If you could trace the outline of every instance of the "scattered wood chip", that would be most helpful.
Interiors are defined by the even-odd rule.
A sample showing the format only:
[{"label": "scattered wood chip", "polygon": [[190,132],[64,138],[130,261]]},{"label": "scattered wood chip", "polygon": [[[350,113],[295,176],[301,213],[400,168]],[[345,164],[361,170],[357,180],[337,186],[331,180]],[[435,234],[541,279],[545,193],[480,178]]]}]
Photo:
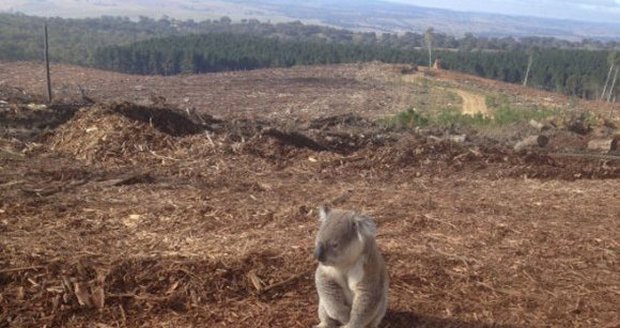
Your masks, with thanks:
[{"label": "scattered wood chip", "polygon": [[74,293],[80,305],[88,307],[92,306],[90,295],[87,284],[82,282],[77,282],[75,283],[74,284]]},{"label": "scattered wood chip", "polygon": [[16,299],[20,301],[25,299],[25,292],[24,287],[21,286],[16,289],[16,296],[15,294]]},{"label": "scattered wood chip", "polygon": [[95,308],[100,310],[104,308],[105,302],[105,297],[104,290],[103,286],[95,286],[92,291],[91,298],[90,296],[91,301]]},{"label": "scattered wood chip", "polygon": [[263,289],[263,285],[261,280],[259,279],[254,270],[251,270],[247,275],[248,278],[254,287],[258,292],[261,292]]}]

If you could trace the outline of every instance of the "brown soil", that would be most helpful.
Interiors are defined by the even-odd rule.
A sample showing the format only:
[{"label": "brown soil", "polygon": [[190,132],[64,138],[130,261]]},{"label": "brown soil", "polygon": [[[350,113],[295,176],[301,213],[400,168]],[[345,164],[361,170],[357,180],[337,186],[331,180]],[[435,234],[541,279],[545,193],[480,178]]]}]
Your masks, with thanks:
[{"label": "brown soil", "polygon": [[[308,68],[296,67],[289,69],[265,69],[252,71],[164,77],[158,76],[134,76],[64,65],[52,65],[51,71],[54,81],[54,94],[56,99],[65,103],[83,101],[80,90],[90,99],[97,102],[126,101],[150,106],[165,103],[187,110],[239,118],[267,118],[288,121],[291,116],[305,118],[327,115],[348,114],[354,109],[357,114],[368,116],[383,116],[386,112],[403,110],[405,105],[403,92],[384,80],[397,77],[394,73],[385,72],[385,66],[377,65],[337,65]],[[43,94],[42,66],[31,63],[0,63],[0,87],[19,88],[33,94]]]},{"label": "brown soil", "polygon": [[[620,302],[620,230],[618,226],[620,162],[614,157],[565,157],[533,150],[514,152],[510,147],[473,136],[463,143],[431,140],[425,133],[387,129],[372,119],[379,112],[386,113],[399,99],[374,98],[358,112],[333,104],[333,113],[321,106],[283,116],[264,107],[241,115],[227,109],[189,112],[168,105],[144,106],[123,102],[99,104],[71,113],[47,111],[46,119],[58,122],[26,138],[5,130],[0,141],[0,327],[308,327],[317,323],[317,299],[313,283],[312,240],[317,227],[316,206],[325,203],[365,211],[378,220],[378,242],[387,260],[390,276],[390,307],[382,327],[616,327],[620,321],[616,307]],[[214,87],[229,77],[239,85],[254,85],[257,90],[271,90],[261,98],[280,109],[287,103],[276,95],[294,84],[285,81],[311,75],[313,68],[292,69],[175,78],[204,80]],[[304,77],[295,88],[309,90],[302,98],[330,93],[324,83]],[[333,69],[346,80],[365,78],[378,67],[346,67]],[[17,127],[17,118],[42,119],[14,100],[12,113],[3,124]],[[85,70],[106,86],[118,82],[116,75]],[[233,92],[212,100],[220,104],[241,102]],[[131,77],[136,83],[168,83],[165,78]],[[364,87],[343,82],[328,86],[340,94],[344,88]],[[256,80],[261,74],[268,74],[280,82]],[[328,76],[327,68],[316,68],[315,77]],[[390,83],[375,77],[367,83]],[[123,91],[100,89],[101,94]]]},{"label": "brown soil", "polygon": [[462,90],[454,90],[463,100],[463,106],[462,110],[463,114],[470,115],[472,116],[479,113],[485,116],[489,116],[489,111],[486,105],[486,101],[484,96],[476,94]]}]

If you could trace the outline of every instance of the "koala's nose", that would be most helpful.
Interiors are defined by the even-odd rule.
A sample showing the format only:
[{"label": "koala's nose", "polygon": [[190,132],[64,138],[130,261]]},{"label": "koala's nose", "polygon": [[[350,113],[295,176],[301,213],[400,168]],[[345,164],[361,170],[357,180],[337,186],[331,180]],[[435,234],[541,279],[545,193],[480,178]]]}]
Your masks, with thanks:
[{"label": "koala's nose", "polygon": [[314,255],[316,259],[320,262],[326,261],[325,260],[325,251],[324,247],[320,244],[316,247]]}]

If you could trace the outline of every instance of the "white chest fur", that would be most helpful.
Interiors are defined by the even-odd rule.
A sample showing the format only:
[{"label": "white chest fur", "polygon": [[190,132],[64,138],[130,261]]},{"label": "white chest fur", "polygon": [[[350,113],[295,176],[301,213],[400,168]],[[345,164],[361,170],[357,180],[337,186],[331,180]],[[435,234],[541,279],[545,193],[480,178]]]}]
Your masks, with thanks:
[{"label": "white chest fur", "polygon": [[356,286],[364,278],[364,271],[365,257],[361,257],[351,266],[347,268],[341,268],[321,265],[321,270],[338,284],[342,288],[347,299],[348,304],[352,304],[353,297],[356,292]]}]

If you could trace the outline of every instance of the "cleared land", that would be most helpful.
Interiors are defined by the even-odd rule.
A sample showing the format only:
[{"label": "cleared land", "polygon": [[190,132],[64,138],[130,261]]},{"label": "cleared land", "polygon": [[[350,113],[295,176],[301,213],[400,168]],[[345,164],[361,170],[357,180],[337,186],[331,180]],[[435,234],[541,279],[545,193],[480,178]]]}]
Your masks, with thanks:
[{"label": "cleared land", "polygon": [[[15,327],[307,327],[317,323],[312,256],[313,238],[317,225],[315,206],[325,202],[374,214],[379,224],[378,242],[387,259],[391,279],[390,309],[382,327],[617,327],[620,321],[616,306],[620,303],[619,161],[615,155],[566,158],[538,148],[514,153],[511,146],[471,134],[464,143],[437,140],[442,132],[387,128],[380,120],[412,105],[436,108],[461,105],[448,94],[444,100],[436,86],[509,94],[524,103],[540,104],[546,101],[561,108],[570,100],[541,92],[494,83],[445,72],[417,83],[403,82],[395,67],[384,65],[352,65],[175,77],[136,77],[63,66],[55,67],[63,104],[44,110],[26,104],[38,102],[37,65],[0,64],[1,96],[0,189],[0,326]],[[549,147],[583,153],[583,145],[594,133],[573,136],[563,130]],[[98,104],[76,112],[71,102],[82,101],[78,85],[96,102],[133,100],[145,106],[124,103]],[[601,104],[581,102],[572,105],[607,113]]]},{"label": "cleared land", "polygon": [[462,98],[463,102],[462,108],[462,112],[467,115],[475,115],[479,113],[485,116],[489,116],[489,110],[486,105],[486,101],[485,97],[480,95],[468,92],[461,90],[456,90],[457,94]]}]

